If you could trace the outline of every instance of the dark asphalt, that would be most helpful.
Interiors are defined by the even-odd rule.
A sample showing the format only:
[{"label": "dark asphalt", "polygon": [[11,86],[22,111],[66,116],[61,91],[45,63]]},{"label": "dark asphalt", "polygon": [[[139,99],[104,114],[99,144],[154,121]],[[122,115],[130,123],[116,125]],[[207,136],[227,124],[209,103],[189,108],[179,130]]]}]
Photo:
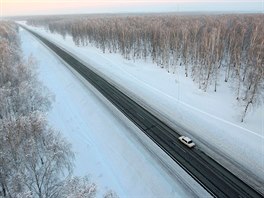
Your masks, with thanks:
[{"label": "dark asphalt", "polygon": [[213,196],[222,198],[227,197],[264,197],[257,192],[215,161],[196,148],[190,149],[185,146],[178,141],[179,133],[168,126],[158,118],[145,109],[94,72],[71,55],[51,42],[25,27],[23,27],[35,36],[51,49],[67,63],[78,72],[103,95],[136,125],[151,139],[161,148],[178,164],[185,170]]}]

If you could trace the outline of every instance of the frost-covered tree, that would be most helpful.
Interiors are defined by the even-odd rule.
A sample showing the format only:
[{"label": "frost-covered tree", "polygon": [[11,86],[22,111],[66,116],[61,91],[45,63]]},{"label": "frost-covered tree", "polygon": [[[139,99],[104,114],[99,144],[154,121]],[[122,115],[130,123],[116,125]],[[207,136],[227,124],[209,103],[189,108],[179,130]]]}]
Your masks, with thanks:
[{"label": "frost-covered tree", "polygon": [[27,61],[22,60],[16,26],[12,23],[6,22],[0,22],[0,123],[0,197],[17,198],[63,198],[78,197],[83,198],[95,196],[97,189],[95,184],[90,184],[87,178],[76,177],[71,179],[72,174],[74,154],[69,143],[55,130],[49,127],[46,117],[46,113],[50,108],[52,98],[47,90],[37,79],[35,71],[35,62],[32,57]]},{"label": "frost-covered tree", "polygon": [[44,114],[50,108],[50,97],[44,87],[37,80],[33,70],[32,61],[24,62],[21,57],[19,47],[19,40],[17,36],[17,29],[14,24],[7,22],[1,22],[0,27],[0,72],[1,76],[0,81],[0,154],[0,196],[7,197],[18,197],[25,193],[34,197],[52,197],[60,192],[57,190],[62,186],[65,176],[71,174],[73,153],[70,149],[70,145],[56,132],[48,127]]},{"label": "frost-covered tree", "polygon": [[89,178],[88,177],[78,178],[80,177],[75,177],[66,181],[63,186],[60,195],[60,197],[71,198],[94,198],[96,195],[97,189],[95,184],[90,182]]},{"label": "frost-covered tree", "polygon": [[73,164],[72,158],[74,156],[71,150],[71,145],[55,131],[47,127],[47,123],[41,113],[34,112],[29,116],[20,116],[15,119],[1,120],[0,136],[1,145],[5,151],[1,155],[1,161],[5,161],[1,167],[1,185],[6,187],[2,190],[7,189],[7,194],[11,197],[14,195],[25,192],[30,192],[33,197],[57,197],[64,182],[65,177],[69,176],[71,172]]}]

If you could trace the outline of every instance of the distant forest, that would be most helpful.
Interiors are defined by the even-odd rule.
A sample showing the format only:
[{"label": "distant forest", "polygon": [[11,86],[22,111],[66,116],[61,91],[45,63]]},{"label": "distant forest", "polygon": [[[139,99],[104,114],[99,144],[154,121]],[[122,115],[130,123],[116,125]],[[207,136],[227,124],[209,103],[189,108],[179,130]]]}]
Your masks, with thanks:
[{"label": "distant forest", "polygon": [[79,46],[84,46],[91,45],[101,49],[103,52],[116,53],[121,53],[123,57],[130,60],[141,59],[150,59],[159,66],[165,69],[170,73],[176,73],[179,67],[183,67],[185,71],[185,77],[191,77],[198,85],[199,89],[207,91],[210,86],[213,86],[215,92],[220,81],[226,82],[230,81],[235,91],[236,100],[242,105],[244,109],[241,121],[243,121],[250,106],[255,107],[263,103],[264,83],[264,14],[240,15],[206,15],[202,16],[178,15],[114,16],[81,16],[72,18],[66,17],[48,17],[32,18],[27,21],[29,25],[46,27],[52,33],[59,33],[64,37],[68,35],[72,36],[74,43]]}]

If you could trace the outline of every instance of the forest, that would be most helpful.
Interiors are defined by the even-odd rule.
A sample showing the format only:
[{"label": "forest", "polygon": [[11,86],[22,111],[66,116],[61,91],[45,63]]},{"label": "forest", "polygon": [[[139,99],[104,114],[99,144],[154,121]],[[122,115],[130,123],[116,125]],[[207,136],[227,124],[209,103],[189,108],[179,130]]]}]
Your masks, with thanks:
[{"label": "forest", "polygon": [[229,82],[234,93],[234,98],[243,109],[241,117],[241,122],[243,122],[248,111],[262,105],[264,101],[263,93],[264,87],[264,14],[236,14],[214,15],[185,15],[163,14],[161,15],[140,15],[126,16],[112,15],[78,16],[74,17],[56,16],[29,18],[26,23],[35,26],[43,26],[51,32],[60,34],[64,37],[68,35],[72,36],[74,43],[79,46],[85,46],[90,45],[99,48],[104,52],[115,53],[120,53],[125,59],[134,60],[139,59],[150,60],[158,66],[165,69],[168,73],[176,73],[180,68],[184,69],[186,77],[190,77],[197,84],[198,88],[206,92],[211,88],[216,92],[219,84]]},{"label": "forest", "polygon": [[[19,29],[17,25],[13,22],[1,21],[0,24],[0,197],[17,198],[52,198],[56,197],[61,198],[80,198],[95,197],[97,192],[97,187],[95,183],[91,182],[87,176],[77,177],[73,175],[74,158],[75,154],[72,150],[71,145],[61,134],[50,126],[47,120],[47,113],[51,108],[53,96],[42,83],[38,81],[36,70],[37,64],[32,56],[28,60],[24,60],[20,46]],[[113,192],[109,190],[104,197],[111,198],[118,196]]]}]

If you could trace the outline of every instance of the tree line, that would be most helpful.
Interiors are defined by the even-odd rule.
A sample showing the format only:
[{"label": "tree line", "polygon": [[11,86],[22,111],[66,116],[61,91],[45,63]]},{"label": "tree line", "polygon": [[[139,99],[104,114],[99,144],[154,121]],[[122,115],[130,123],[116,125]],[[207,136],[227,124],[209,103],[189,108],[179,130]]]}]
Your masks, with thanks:
[{"label": "tree line", "polygon": [[34,18],[28,19],[28,24],[36,26],[45,26],[51,33],[55,32],[61,34],[64,38],[67,34],[71,36],[76,45],[80,45],[84,46],[91,45],[101,49],[103,52],[116,53],[121,53],[125,59],[150,59],[159,66],[165,69],[170,73],[175,73],[180,67],[184,68],[186,77],[191,77],[198,85],[199,89],[207,91],[211,86],[216,93],[220,80],[226,82],[230,81],[234,90],[236,99],[243,107],[243,113],[241,119],[243,121],[250,106],[257,106],[263,103],[264,73],[264,14],[241,15],[215,15],[211,16],[207,15],[203,16],[175,15],[170,15],[115,16],[80,16],[72,18],[68,17],[50,17]]},{"label": "tree line", "polygon": [[[60,135],[60,133],[49,126],[46,118],[46,114],[51,107],[52,97],[48,90],[38,81],[35,69],[36,65],[34,59],[24,60],[21,54],[20,41],[18,34],[19,29],[14,23],[1,21],[0,24],[0,197],[18,198],[22,197],[29,198],[37,197],[42,198],[53,198],[57,197],[62,198],[78,197],[82,198],[91,197],[95,197],[97,190],[97,186],[85,177],[72,177],[74,154],[68,141]],[[108,192],[104,197],[116,197],[115,192]]]}]

